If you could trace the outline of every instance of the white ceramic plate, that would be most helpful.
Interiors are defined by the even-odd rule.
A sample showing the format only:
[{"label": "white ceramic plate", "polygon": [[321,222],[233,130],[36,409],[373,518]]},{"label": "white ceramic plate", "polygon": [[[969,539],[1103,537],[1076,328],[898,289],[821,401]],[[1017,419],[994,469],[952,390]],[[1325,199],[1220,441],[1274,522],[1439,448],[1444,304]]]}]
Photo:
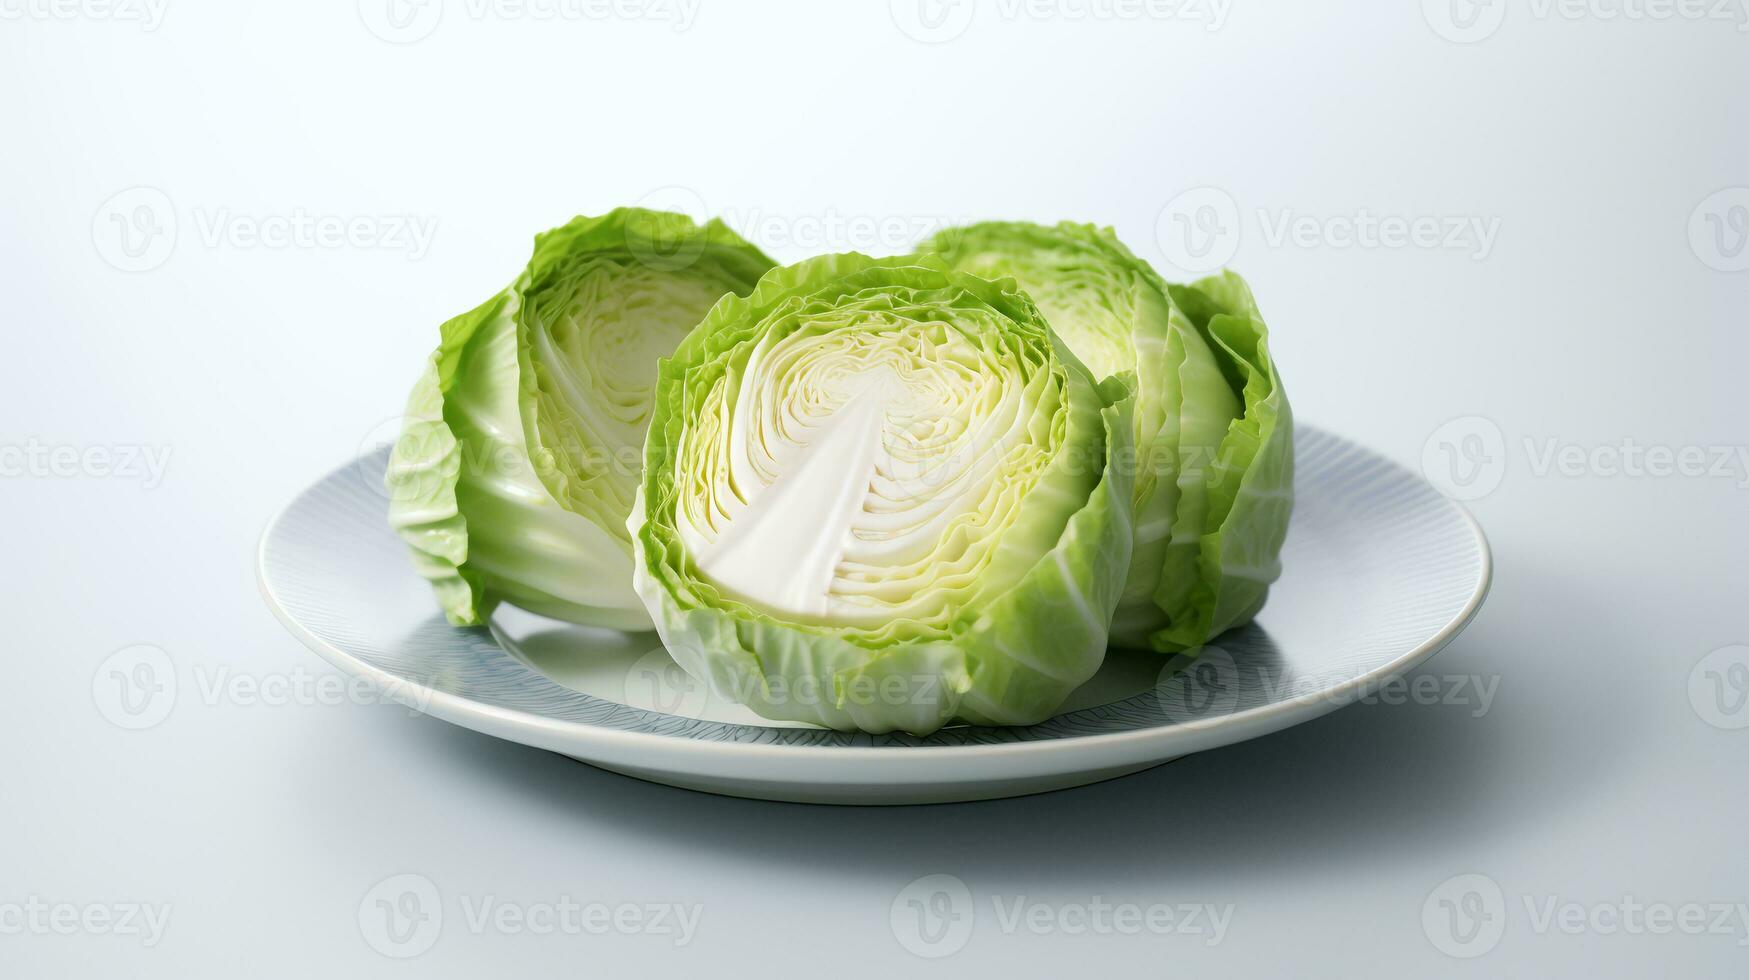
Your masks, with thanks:
[{"label": "white ceramic plate", "polygon": [[680,787],[758,798],[829,803],[920,803],[994,798],[1075,786],[1146,769],[1183,755],[1277,731],[1354,701],[1420,663],[1451,640],[1475,616],[1490,582],[1490,561],[1484,534],[1467,514],[1410,472],[1342,439],[1303,425],[1297,431],[1296,509],[1283,554],[1285,572],[1257,623],[1224,635],[1193,660],[1121,651],[1050,720],[1027,728],[948,728],[928,737],[849,734],[763,721],[737,705],[720,703],[670,661],[654,635],[583,629],[503,607],[488,630],[450,628],[386,522],[385,449],[359,459],[313,485],[275,518],[260,543],[259,578],[269,606],[297,637],[329,661],[428,714],[481,732],[565,754],[597,766]]}]

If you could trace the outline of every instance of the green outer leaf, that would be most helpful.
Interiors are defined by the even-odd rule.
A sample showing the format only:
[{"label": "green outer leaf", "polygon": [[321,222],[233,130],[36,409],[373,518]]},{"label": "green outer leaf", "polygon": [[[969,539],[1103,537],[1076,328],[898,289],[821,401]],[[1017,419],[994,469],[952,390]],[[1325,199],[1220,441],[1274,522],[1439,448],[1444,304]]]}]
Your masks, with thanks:
[{"label": "green outer leaf", "polygon": [[1167,652],[1195,649],[1226,630],[1249,621],[1260,611],[1281,571],[1279,556],[1290,520],[1293,503],[1293,427],[1291,410],[1267,347],[1267,331],[1248,286],[1240,276],[1228,271],[1186,287],[1172,286],[1174,300],[1210,338],[1226,377],[1243,393],[1244,415],[1231,423],[1207,476],[1207,512],[1200,540],[1188,614],[1179,616],[1152,637],[1155,648]]},{"label": "green outer leaf", "polygon": [[1291,415],[1267,352],[1265,328],[1253,296],[1242,278],[1229,272],[1186,286],[1169,285],[1105,228],[1067,222],[1046,226],[1023,222],[989,222],[944,230],[924,246],[958,268],[978,275],[1011,277],[1034,298],[1065,342],[1111,370],[1134,368],[1138,376],[1136,419],[1135,542],[1128,577],[1111,629],[1114,643],[1174,652],[1201,646],[1207,639],[1256,615],[1280,571],[1278,555],[1291,509],[1292,466]]},{"label": "green outer leaf", "polygon": [[385,482],[390,494],[390,524],[409,545],[417,571],[430,581],[450,623],[481,626],[499,600],[572,622],[618,629],[650,629],[648,614],[631,587],[631,553],[618,517],[606,522],[567,509],[547,486],[531,452],[520,322],[524,291],[533,279],[565,261],[577,248],[614,247],[680,276],[690,265],[729,269],[747,285],[771,262],[718,221],[699,229],[684,216],[622,208],[601,218],[580,218],[537,239],[536,255],[517,282],[474,310],[442,324],[440,344],[410,398],[402,434],[393,450]]},{"label": "green outer leaf", "polygon": [[478,571],[465,568],[468,554],[467,522],[455,499],[463,455],[458,441],[443,418],[444,395],[456,375],[465,346],[482,324],[500,317],[508,292],[499,294],[472,311],[445,322],[440,329],[442,341],[413,390],[405,410],[402,433],[392,450],[384,482],[390,496],[389,523],[409,546],[417,571],[430,581],[448,620],[454,625],[480,625],[491,612]]},{"label": "green outer leaf", "polygon": [[[1141,619],[1142,637],[1130,632],[1121,638],[1131,645],[1161,648],[1156,631],[1169,625],[1193,621],[1196,616],[1194,589],[1199,577],[1200,538],[1209,524],[1209,476],[1229,428],[1242,414],[1241,401],[1226,379],[1218,357],[1202,332],[1174,305],[1173,351],[1184,350],[1184,355],[1175,358],[1180,394],[1176,415],[1179,428],[1174,514],[1170,539],[1164,550],[1162,564],[1153,577],[1152,601],[1156,611],[1153,617]],[[1148,580],[1131,584],[1146,588]]]},{"label": "green outer leaf", "polygon": [[[815,722],[832,728],[927,733],[954,719],[983,724],[1027,724],[1047,718],[1073,689],[1092,676],[1103,659],[1111,610],[1118,598],[1130,550],[1130,472],[1111,461],[1131,449],[1134,378],[1127,374],[1097,386],[1079,360],[1047,328],[1032,302],[1011,288],[952,271],[932,256],[873,259],[855,253],[825,256],[768,272],[748,298],[725,296],[661,368],[655,414],[646,443],[643,481],[629,523],[636,553],[634,582],[672,655],[682,667],[766,717]],[[1081,505],[1067,517],[1055,542],[1009,590],[965,609],[945,625],[895,621],[873,630],[789,622],[723,596],[696,573],[674,530],[676,450],[695,407],[693,395],[721,373],[720,360],[761,333],[766,319],[814,302],[829,307],[835,298],[882,287],[940,296],[946,314],[954,301],[973,300],[1007,320],[1007,340],[1046,354],[1073,404],[1094,408],[1099,423],[1070,433],[1063,452],[1080,452],[1100,468]]]}]

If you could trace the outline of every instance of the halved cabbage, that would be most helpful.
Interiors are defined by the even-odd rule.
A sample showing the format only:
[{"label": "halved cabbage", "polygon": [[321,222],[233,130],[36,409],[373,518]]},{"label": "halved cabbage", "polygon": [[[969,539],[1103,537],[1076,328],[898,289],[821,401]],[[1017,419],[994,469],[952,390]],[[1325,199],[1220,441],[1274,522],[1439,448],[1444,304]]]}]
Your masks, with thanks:
[{"label": "halved cabbage", "polygon": [[773,262],[718,221],[699,227],[684,215],[621,208],[601,217],[581,218],[537,237],[531,262],[515,283],[478,308],[442,325],[442,341],[413,393],[385,479],[391,497],[390,523],[411,547],[417,569],[432,583],[447,618],[457,625],[480,625],[498,600],[577,623],[623,629],[648,629],[651,621],[631,587],[630,540],[624,524],[635,494],[659,357],[671,351],[722,294],[745,293]]},{"label": "halved cabbage", "polygon": [[767,273],[749,297],[724,297],[662,366],[634,514],[635,584],[671,654],[684,669],[764,716],[874,732],[927,733],[952,720],[1023,725],[1045,719],[1101,664],[1130,551],[1130,471],[1112,462],[1131,451],[1133,377],[1123,373],[1100,384],[1048,328],[1032,303],[1011,287],[955,272],[934,257],[871,258],[849,254],[820,257]]},{"label": "halved cabbage", "polygon": [[1137,465],[1134,483],[1135,542],[1124,594],[1111,625],[1114,643],[1172,652],[1199,647],[1212,637],[1255,616],[1280,572],[1279,555],[1292,507],[1292,427],[1290,410],[1267,350],[1267,332],[1249,290],[1238,276],[1228,272],[1188,286],[1170,286],[1108,230],[1089,225],[992,222],[945,230],[925,247],[956,268],[989,278],[1012,277],[1031,297],[1054,329],[1100,378],[1133,370],[1139,382],[1134,421]]}]

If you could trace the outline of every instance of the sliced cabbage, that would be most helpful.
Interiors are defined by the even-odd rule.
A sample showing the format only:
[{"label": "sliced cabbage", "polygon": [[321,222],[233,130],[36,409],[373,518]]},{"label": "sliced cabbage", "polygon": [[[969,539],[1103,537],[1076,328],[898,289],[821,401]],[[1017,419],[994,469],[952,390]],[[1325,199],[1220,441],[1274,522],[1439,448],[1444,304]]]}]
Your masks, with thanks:
[{"label": "sliced cabbage", "polygon": [[1292,427],[1290,410],[1268,354],[1266,329],[1244,280],[1229,272],[1189,286],[1169,286],[1108,229],[1066,222],[1055,226],[995,222],[945,230],[925,247],[956,268],[989,278],[1011,277],[1030,295],[1055,331],[1100,378],[1133,370],[1139,387],[1133,419],[1137,466],[1134,483],[1135,541],[1124,593],[1111,625],[1114,643],[1169,652],[1191,649],[1255,616],[1280,572],[1279,555],[1292,507]]},{"label": "sliced cabbage", "polygon": [[393,450],[385,480],[390,493],[390,523],[411,548],[416,568],[429,580],[450,623],[477,626],[500,600],[571,622],[621,629],[648,629],[651,621],[632,588],[630,539],[625,524],[635,495],[658,361],[672,350],[721,295],[747,292],[773,262],[718,221],[699,227],[683,215],[621,208],[601,217],[581,218],[537,237],[532,260],[516,282],[478,308],[442,325],[441,343],[409,400],[402,435]]},{"label": "sliced cabbage", "polygon": [[672,656],[688,672],[766,717],[874,732],[929,733],[950,721],[1025,725],[1045,719],[1100,665],[1131,549],[1129,468],[1113,463],[1131,451],[1133,376],[1123,372],[1101,384],[1048,329],[1035,306],[1014,288],[950,270],[936,257],[872,258],[849,254],[820,257],[767,273],[749,297],[725,296],[661,367],[632,529],[635,552],[634,583]]}]

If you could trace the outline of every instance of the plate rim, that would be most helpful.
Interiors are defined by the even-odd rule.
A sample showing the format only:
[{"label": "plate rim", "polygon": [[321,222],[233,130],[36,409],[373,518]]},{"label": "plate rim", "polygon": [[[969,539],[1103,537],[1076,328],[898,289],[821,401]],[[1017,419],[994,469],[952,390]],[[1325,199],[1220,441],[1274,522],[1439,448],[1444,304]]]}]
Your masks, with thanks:
[{"label": "plate rim", "polygon": [[[1493,551],[1480,524],[1462,503],[1442,493],[1402,463],[1321,427],[1297,422],[1296,429],[1312,430],[1348,449],[1360,451],[1431,489],[1462,522],[1477,545],[1479,566],[1476,587],[1461,610],[1434,635],[1402,655],[1335,685],[1213,718],[1125,731],[1072,734],[1048,739],[943,745],[833,745],[828,752],[820,746],[782,742],[744,742],[688,738],[660,732],[623,730],[490,705],[399,676],[360,659],[311,632],[290,614],[272,588],[268,568],[268,546],[281,522],[298,503],[317,488],[357,464],[362,455],[332,469],[303,488],[273,514],[261,533],[256,550],[256,580],[264,601],[279,622],[306,647],[343,672],[368,681],[384,693],[422,713],[494,736],[502,729],[535,729],[578,742],[579,748],[597,745],[613,750],[664,753],[682,748],[685,756],[707,755],[773,761],[828,757],[874,763],[929,759],[962,760],[973,757],[1044,756],[1071,755],[1081,751],[1134,749],[1154,741],[1173,742],[1186,733],[1226,730],[1263,734],[1289,726],[1277,723],[1306,714],[1306,721],[1354,701],[1372,686],[1405,674],[1450,644],[1474,619],[1493,587]],[[484,728],[456,720],[465,718],[492,727]],[[1239,733],[1234,742],[1253,737]]]}]

